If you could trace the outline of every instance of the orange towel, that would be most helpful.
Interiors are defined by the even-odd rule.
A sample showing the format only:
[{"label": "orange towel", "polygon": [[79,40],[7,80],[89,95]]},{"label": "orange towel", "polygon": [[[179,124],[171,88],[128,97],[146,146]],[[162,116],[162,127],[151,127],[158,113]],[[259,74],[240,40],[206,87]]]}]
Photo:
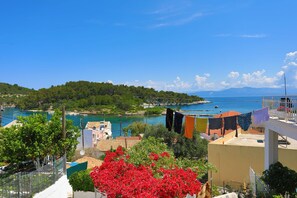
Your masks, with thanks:
[{"label": "orange towel", "polygon": [[185,119],[185,132],[184,136],[187,138],[191,139],[193,138],[193,134],[194,128],[195,118],[191,116],[186,116]]}]

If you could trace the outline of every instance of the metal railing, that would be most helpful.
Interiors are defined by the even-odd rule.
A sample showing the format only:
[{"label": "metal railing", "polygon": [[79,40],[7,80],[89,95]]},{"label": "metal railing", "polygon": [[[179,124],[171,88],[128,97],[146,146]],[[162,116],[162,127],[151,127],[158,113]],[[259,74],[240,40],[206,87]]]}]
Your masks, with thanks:
[{"label": "metal railing", "polygon": [[64,175],[63,170],[64,164],[67,161],[62,157],[61,159],[55,160],[39,169],[32,172],[20,172],[9,176],[5,178],[0,179],[0,197],[5,198],[22,198],[33,197],[33,195],[42,191],[47,188],[53,184]]},{"label": "metal railing", "polygon": [[273,97],[267,98],[269,97],[263,98],[262,103],[262,107],[268,107],[269,109],[269,113],[270,117],[277,117],[278,119],[283,120],[297,122],[297,96],[286,96],[282,97]]},{"label": "metal railing", "polygon": [[250,177],[250,188],[252,192],[253,197],[266,197],[270,194],[270,190],[268,186],[265,184],[263,180],[262,181],[258,175],[257,176],[254,170],[250,167],[249,175]]}]

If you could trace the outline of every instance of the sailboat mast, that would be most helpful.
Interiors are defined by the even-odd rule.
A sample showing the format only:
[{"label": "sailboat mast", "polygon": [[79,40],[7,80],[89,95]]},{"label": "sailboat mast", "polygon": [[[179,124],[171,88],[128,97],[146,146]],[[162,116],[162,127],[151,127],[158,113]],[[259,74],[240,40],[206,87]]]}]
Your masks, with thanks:
[{"label": "sailboat mast", "polygon": [[284,78],[285,92],[285,96],[287,96],[286,82],[286,77],[284,72]]}]

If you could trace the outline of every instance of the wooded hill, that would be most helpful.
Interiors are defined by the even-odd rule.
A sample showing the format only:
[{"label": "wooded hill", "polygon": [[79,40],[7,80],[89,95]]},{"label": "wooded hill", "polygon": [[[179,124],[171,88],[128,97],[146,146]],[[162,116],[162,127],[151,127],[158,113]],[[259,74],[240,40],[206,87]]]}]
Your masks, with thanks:
[{"label": "wooded hill", "polygon": [[18,99],[23,96],[28,94],[32,92],[34,92],[34,90],[19,86],[17,84],[11,85],[7,83],[0,83],[0,105],[7,106],[12,106],[16,104]]},{"label": "wooded hill", "polygon": [[12,95],[19,94],[29,94],[29,93],[34,91],[34,90],[27,88],[16,85],[18,84],[11,85],[7,83],[0,83],[0,93],[1,95],[5,95],[12,94]]},{"label": "wooded hill", "polygon": [[111,113],[109,114],[124,112],[135,112],[143,109],[142,104],[145,103],[153,104],[157,106],[159,105],[173,103],[189,103],[204,100],[197,96],[190,96],[186,94],[173,92],[157,91],[151,88],[138,87],[122,85],[114,85],[110,83],[99,83],[83,81],[79,81],[77,82],[67,82],[66,84],[52,87],[47,89],[41,89],[37,91],[29,93],[27,96],[21,98],[17,102],[16,106],[22,109],[38,109],[45,110],[59,108],[64,104],[67,110],[88,111],[103,113]]}]

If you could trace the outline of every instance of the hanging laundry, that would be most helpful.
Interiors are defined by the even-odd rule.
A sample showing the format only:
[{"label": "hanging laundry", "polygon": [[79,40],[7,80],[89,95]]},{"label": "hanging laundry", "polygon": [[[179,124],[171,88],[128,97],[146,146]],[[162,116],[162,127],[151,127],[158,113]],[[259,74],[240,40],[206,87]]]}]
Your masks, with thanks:
[{"label": "hanging laundry", "polygon": [[210,137],[210,130],[219,129],[221,129],[221,135],[222,133],[222,118],[210,118],[208,119],[209,123],[208,130],[208,134]]},{"label": "hanging laundry", "polygon": [[196,130],[201,133],[205,133],[207,128],[207,123],[208,119],[206,118],[196,118]]},{"label": "hanging laundry", "polygon": [[185,116],[185,132],[184,136],[187,138],[191,139],[193,138],[193,134],[194,128],[195,118],[191,116]]},{"label": "hanging laundry", "polygon": [[241,128],[245,131],[247,131],[252,122],[251,117],[252,113],[250,112],[248,113],[242,114],[238,116],[238,123]]},{"label": "hanging laundry", "polygon": [[175,112],[174,123],[174,131],[178,133],[181,133],[183,119],[184,115],[178,112]]},{"label": "hanging laundry", "polygon": [[234,136],[238,137],[237,124],[236,119],[237,121],[237,116],[232,116],[228,117],[224,117],[224,126],[223,135],[225,135],[225,130],[236,130],[236,135]]},{"label": "hanging laundry", "polygon": [[264,108],[253,112],[253,118],[254,116],[253,123],[253,124],[258,125],[269,120],[268,107],[266,107]]},{"label": "hanging laundry", "polygon": [[167,108],[166,113],[166,127],[170,132],[172,130],[173,118],[173,110],[169,108]]}]

